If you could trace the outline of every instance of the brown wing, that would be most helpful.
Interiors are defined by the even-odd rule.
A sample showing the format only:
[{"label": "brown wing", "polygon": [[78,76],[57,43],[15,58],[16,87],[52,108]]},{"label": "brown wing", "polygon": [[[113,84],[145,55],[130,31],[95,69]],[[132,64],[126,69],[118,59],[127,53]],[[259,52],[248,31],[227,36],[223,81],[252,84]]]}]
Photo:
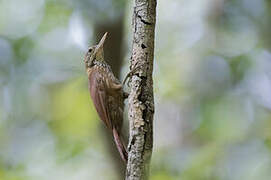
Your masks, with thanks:
[{"label": "brown wing", "polygon": [[100,118],[105,124],[108,128],[112,129],[112,125],[110,117],[108,105],[107,100],[108,100],[108,96],[106,92],[106,85],[101,75],[98,70],[99,69],[94,69],[89,75],[89,84],[90,94],[92,98],[94,105]]},{"label": "brown wing", "polygon": [[[110,82],[107,76],[103,77],[102,74],[105,72],[99,72],[103,70],[95,68],[89,73],[89,86],[90,94],[92,98],[94,105],[100,118],[105,124],[109,129],[113,130],[113,134],[116,145],[121,157],[125,163],[127,160],[127,152],[124,144],[120,136],[120,131],[122,123],[123,105],[123,100],[121,88],[121,84],[117,82]],[[120,93],[111,93],[115,91]]]}]

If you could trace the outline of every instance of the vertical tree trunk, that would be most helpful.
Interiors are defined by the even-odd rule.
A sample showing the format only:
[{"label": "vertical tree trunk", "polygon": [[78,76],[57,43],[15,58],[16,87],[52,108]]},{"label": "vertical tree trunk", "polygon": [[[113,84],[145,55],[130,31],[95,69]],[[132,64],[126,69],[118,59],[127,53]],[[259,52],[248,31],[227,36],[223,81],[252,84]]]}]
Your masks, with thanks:
[{"label": "vertical tree trunk", "polygon": [[128,111],[130,126],[130,132],[128,148],[128,161],[126,173],[126,180],[140,180],[147,179],[153,144],[153,119],[154,109],[153,86],[152,72],[153,70],[154,42],[156,15],[156,0],[135,0],[133,16],[133,42],[131,62],[131,71],[135,70],[131,77],[131,91],[128,100]]}]

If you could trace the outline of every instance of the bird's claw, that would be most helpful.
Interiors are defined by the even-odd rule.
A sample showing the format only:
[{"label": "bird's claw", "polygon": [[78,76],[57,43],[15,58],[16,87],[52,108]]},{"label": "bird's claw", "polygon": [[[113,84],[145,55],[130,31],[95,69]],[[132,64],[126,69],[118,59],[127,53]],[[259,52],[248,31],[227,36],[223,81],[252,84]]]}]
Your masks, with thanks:
[{"label": "bird's claw", "polygon": [[130,87],[129,83],[130,85],[131,76],[133,76],[136,71],[141,67],[144,65],[141,65],[136,66],[137,65],[137,62],[136,65],[135,64],[136,67],[131,70],[125,77],[123,83],[122,82],[123,86],[124,86],[128,78],[129,78],[128,82],[127,86],[128,84],[128,87]]},{"label": "bird's claw", "polygon": [[128,98],[129,94],[130,93],[128,93],[124,91],[123,90],[123,95],[124,99]]}]

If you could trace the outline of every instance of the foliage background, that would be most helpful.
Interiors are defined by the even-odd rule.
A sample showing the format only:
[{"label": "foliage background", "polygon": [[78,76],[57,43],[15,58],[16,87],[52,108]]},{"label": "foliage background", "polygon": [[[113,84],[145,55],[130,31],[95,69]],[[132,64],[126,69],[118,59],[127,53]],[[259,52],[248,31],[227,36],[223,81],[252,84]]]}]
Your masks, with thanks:
[{"label": "foliage background", "polygon": [[[268,180],[271,176],[271,51],[270,21],[271,15],[271,5],[269,0],[189,0],[158,1],[154,81],[156,108],[155,118],[154,145],[150,180],[241,180]],[[81,0],[0,0],[0,180],[55,180],[120,179],[122,173],[117,166],[118,156],[111,158],[110,148],[112,144],[98,118],[88,93],[86,76],[83,63],[84,54],[88,46],[96,43],[97,36],[96,29],[101,24],[110,25],[122,21],[122,44],[114,44],[122,47],[123,60],[121,74],[122,79],[128,71],[132,35],[131,27],[132,4],[122,0]],[[107,53],[114,50],[106,48]]]}]

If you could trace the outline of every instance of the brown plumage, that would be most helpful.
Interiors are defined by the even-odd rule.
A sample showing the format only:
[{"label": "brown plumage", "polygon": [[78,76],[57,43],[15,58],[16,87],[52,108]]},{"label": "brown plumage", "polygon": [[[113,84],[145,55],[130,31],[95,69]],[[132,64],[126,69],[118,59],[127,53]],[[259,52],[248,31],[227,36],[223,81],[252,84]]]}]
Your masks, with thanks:
[{"label": "brown plumage", "polygon": [[105,34],[97,46],[90,47],[85,57],[86,70],[88,75],[89,85],[89,91],[95,107],[100,118],[103,121],[107,128],[111,130],[118,150],[122,159],[127,163],[127,152],[123,142],[120,135],[123,119],[123,114],[125,94],[122,88],[122,85],[118,79],[114,75],[110,67],[104,60],[103,49],[103,45],[107,35],[105,32]]}]

